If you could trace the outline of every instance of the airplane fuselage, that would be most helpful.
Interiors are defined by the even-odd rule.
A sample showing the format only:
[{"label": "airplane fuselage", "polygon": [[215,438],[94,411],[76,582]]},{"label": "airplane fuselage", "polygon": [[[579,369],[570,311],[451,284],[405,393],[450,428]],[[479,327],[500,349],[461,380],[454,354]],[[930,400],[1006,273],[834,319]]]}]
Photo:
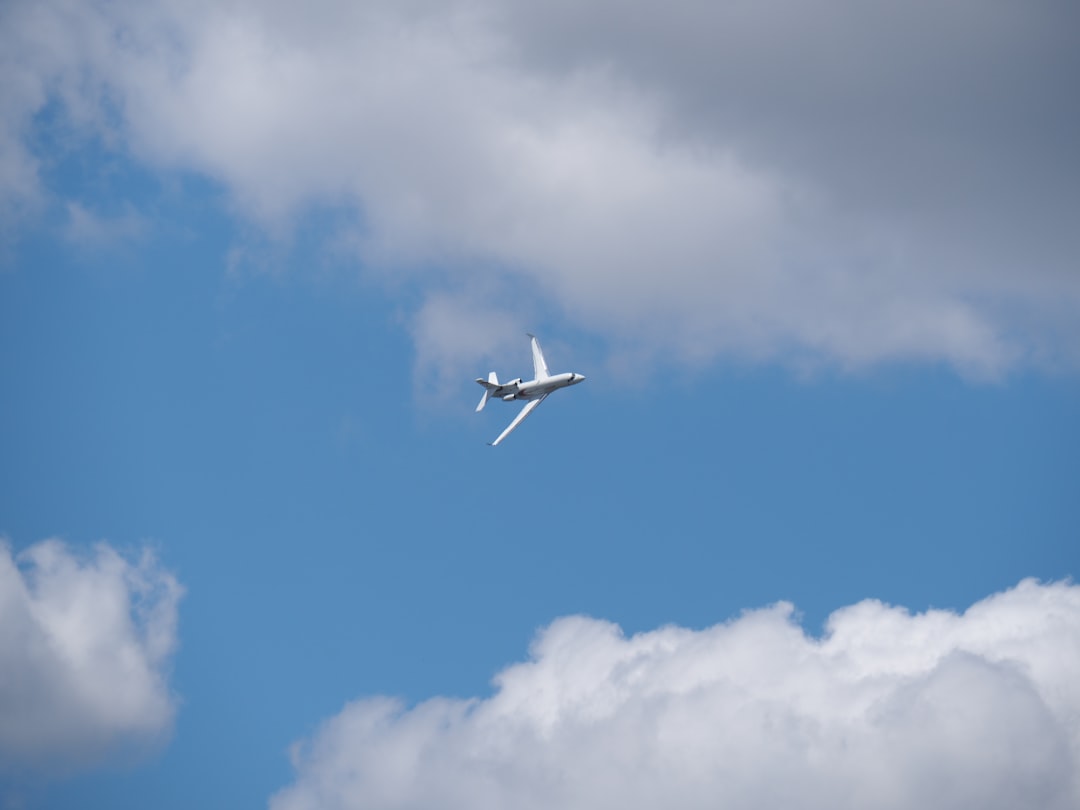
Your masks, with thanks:
[{"label": "airplane fuselage", "polygon": [[532,400],[545,396],[555,390],[577,384],[586,379],[583,375],[572,373],[562,373],[537,380],[523,381],[519,378],[500,385],[495,389],[491,391],[491,396],[500,398],[505,401],[522,400]]}]

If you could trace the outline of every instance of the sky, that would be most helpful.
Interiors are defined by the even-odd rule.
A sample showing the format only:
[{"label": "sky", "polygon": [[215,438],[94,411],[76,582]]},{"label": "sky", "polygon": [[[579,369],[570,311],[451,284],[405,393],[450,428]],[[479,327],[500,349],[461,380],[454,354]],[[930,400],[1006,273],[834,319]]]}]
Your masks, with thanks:
[{"label": "sky", "polygon": [[[478,0],[364,2],[10,0],[0,5],[0,808],[331,808],[1076,807],[1080,801],[1080,425],[1080,96],[1080,10],[1065,0],[545,2]],[[521,406],[494,401],[476,415],[477,377],[531,377],[528,331],[539,335],[552,371],[585,374],[586,383],[555,394],[499,448],[488,447]]]}]

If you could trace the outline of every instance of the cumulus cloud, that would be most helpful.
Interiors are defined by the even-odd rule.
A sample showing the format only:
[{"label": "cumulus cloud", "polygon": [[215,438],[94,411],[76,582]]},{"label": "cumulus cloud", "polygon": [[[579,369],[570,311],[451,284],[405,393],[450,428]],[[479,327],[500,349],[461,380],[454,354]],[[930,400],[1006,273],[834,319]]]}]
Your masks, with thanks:
[{"label": "cumulus cloud", "polygon": [[1017,808],[1074,808],[1080,798],[1080,586],[1024,581],[1010,590],[990,596],[961,613],[934,609],[918,615],[871,599],[834,612],[821,639],[808,636],[797,623],[791,604],[781,603],[700,631],[671,626],[627,638],[614,624],[580,616],[559,619],[537,635],[528,660],[497,674],[493,696],[469,700],[437,698],[409,707],[387,697],[353,701],[293,751],[296,781],[271,799],[271,810],[314,808],[643,808]]},{"label": "cumulus cloud", "polygon": [[[33,41],[36,48],[13,48],[11,121],[31,115],[54,90],[81,119],[116,127],[131,154],[151,165],[204,172],[227,186],[239,214],[279,234],[311,203],[351,209],[359,224],[349,236],[367,273],[417,281],[428,297],[413,313],[422,367],[439,361],[423,347],[476,355],[475,329],[444,315],[443,300],[467,301],[486,315],[546,310],[640,350],[702,363],[724,355],[860,367],[888,359],[946,362],[968,374],[993,377],[1025,363],[1080,362],[1080,279],[1075,272],[1080,178],[1072,147],[1080,138],[1080,105],[1068,79],[1080,70],[1077,15],[1071,4],[1042,0],[1021,4],[964,0],[894,4],[782,0],[753,4],[557,2],[540,5],[496,0],[313,2],[302,11],[276,0],[86,4],[54,1],[9,4],[6,39]],[[0,170],[26,184],[34,169],[18,136],[1,132]]]},{"label": "cumulus cloud", "polygon": [[93,764],[113,753],[160,740],[170,729],[177,702],[168,686],[168,669],[176,644],[177,606],[183,590],[174,577],[162,568],[148,549],[130,560],[102,542],[84,559],[55,539],[37,543],[15,556],[7,544],[0,544],[0,771],[61,771]]}]

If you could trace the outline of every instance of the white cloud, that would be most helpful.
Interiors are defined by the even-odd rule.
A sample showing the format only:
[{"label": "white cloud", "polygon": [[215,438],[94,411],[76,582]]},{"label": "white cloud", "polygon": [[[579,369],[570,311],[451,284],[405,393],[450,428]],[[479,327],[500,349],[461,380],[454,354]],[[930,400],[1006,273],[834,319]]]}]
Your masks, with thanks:
[{"label": "white cloud", "polygon": [[414,332],[439,338],[420,346],[422,368],[439,362],[423,346],[476,355],[475,329],[439,315],[447,298],[504,312],[525,295],[580,327],[693,363],[728,355],[861,366],[896,359],[948,362],[965,373],[993,377],[1026,362],[1080,362],[1078,240],[1072,225],[1080,211],[1074,144],[1080,135],[1080,109],[1068,79],[1079,68],[1072,8],[1040,0],[1020,5],[967,0],[853,7],[847,0],[708,5],[691,0],[626,8],[605,0],[537,5],[491,0],[311,3],[302,14],[282,2],[72,4],[55,0],[13,17],[38,47],[13,59],[35,91],[14,106],[25,118],[41,102],[50,77],[65,76],[60,93],[81,121],[108,121],[101,108],[115,109],[131,153],[149,164],[201,171],[225,183],[241,215],[280,233],[312,202],[354,208],[363,224],[353,236],[367,273],[418,280],[432,300],[416,307]]},{"label": "white cloud", "polygon": [[670,626],[627,638],[611,623],[580,617],[562,618],[538,633],[529,659],[498,674],[493,696],[468,700],[437,698],[409,707],[385,697],[353,701],[293,751],[297,781],[272,798],[271,810],[314,808],[621,808],[963,808],[1074,808],[1080,801],[1080,586],[1027,581],[985,599],[960,614],[935,609],[918,615],[871,600],[836,611],[821,639],[808,637],[794,619],[792,606],[782,603],[700,631]]},{"label": "white cloud", "polygon": [[176,644],[177,605],[183,590],[172,575],[162,568],[148,549],[129,560],[103,542],[83,559],[56,539],[35,544],[14,557],[7,544],[0,544],[0,772],[35,770],[53,772],[91,765],[111,754],[160,741],[169,732],[177,703],[168,686],[168,669]]}]

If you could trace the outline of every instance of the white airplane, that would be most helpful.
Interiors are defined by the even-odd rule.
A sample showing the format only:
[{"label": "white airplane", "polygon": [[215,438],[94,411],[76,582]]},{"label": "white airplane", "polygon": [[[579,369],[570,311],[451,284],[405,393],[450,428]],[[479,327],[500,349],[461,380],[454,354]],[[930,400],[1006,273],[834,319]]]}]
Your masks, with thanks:
[{"label": "white airplane", "polygon": [[475,411],[482,411],[490,397],[498,397],[505,401],[527,400],[527,403],[506,429],[490,445],[495,446],[499,444],[553,391],[585,381],[585,376],[575,373],[550,374],[541,348],[535,336],[530,333],[534,370],[534,379],[526,382],[519,378],[500,384],[493,370],[487,380],[477,377],[476,382],[485,388],[483,396]]}]

